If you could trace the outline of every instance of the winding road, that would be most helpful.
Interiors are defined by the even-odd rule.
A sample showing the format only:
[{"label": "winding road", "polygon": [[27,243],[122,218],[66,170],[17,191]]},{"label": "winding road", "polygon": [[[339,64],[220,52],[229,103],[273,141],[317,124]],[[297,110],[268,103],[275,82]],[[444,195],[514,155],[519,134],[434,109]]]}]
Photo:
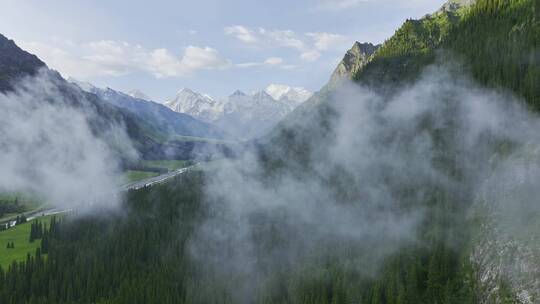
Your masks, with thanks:
[{"label": "winding road", "polygon": [[[168,172],[155,177],[153,177],[141,180],[123,185],[118,188],[118,192],[121,193],[126,192],[132,190],[137,190],[142,188],[164,183],[175,177],[185,173],[200,165],[197,163],[191,166]],[[48,208],[50,209],[46,209],[35,211],[31,211],[23,213],[29,221],[40,217],[70,212],[73,210],[71,209]],[[0,224],[7,224],[12,228],[15,224],[15,219],[9,219],[9,220],[0,222]]]},{"label": "winding road", "polygon": [[145,179],[124,185],[120,189],[121,192],[132,190],[136,190],[145,187],[149,187],[154,185],[163,183],[169,180],[190,170],[199,165],[199,162],[197,164],[166,173],[155,177]]}]

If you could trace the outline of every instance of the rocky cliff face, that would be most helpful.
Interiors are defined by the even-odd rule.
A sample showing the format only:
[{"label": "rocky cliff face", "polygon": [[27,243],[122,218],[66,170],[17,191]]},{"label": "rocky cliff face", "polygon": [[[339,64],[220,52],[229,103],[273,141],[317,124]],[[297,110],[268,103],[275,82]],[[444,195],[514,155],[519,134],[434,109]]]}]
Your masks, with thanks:
[{"label": "rocky cliff face", "polygon": [[352,48],[348,50],[343,59],[338,65],[334,71],[327,86],[331,88],[335,87],[341,80],[346,79],[350,79],[358,71],[369,62],[370,59],[378,49],[381,45],[374,45],[371,43],[363,43],[355,42]]},{"label": "rocky cliff face", "polygon": [[530,239],[526,241],[517,239],[502,229],[492,220],[488,220],[480,226],[480,233],[475,241],[475,245],[470,258],[475,270],[479,295],[479,304],[511,303],[528,304],[540,303],[540,271],[539,266],[540,258],[538,249],[536,245],[540,240],[532,234]]},{"label": "rocky cliff face", "polygon": [[477,0],[449,0],[448,2],[444,4],[440,10],[437,12],[443,12],[445,11],[450,12],[454,12],[463,7],[465,7],[473,5],[476,1]]},{"label": "rocky cliff face", "polygon": [[496,168],[479,193],[477,201],[473,207],[472,212],[476,226],[470,258],[475,271],[480,303],[484,304],[501,303],[512,303],[527,304],[540,303],[540,239],[538,232],[540,225],[540,206],[537,202],[539,193],[537,182],[540,177],[540,150],[537,146],[518,151],[517,155],[503,161],[496,161]]}]

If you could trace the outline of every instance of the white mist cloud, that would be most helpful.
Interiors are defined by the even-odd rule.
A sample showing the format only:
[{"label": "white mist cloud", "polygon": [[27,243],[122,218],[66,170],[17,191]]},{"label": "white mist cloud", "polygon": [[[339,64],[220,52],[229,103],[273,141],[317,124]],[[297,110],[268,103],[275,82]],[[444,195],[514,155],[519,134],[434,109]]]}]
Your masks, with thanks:
[{"label": "white mist cloud", "polygon": [[[14,91],[0,94],[0,176],[0,190],[5,191],[30,192],[38,194],[54,206],[65,208],[85,205],[114,206],[118,201],[117,185],[120,181],[117,154],[113,149],[120,148],[126,153],[133,153],[133,149],[122,125],[109,125],[102,135],[110,140],[110,144],[95,135],[89,120],[95,119],[99,120],[93,106],[75,91],[68,93],[58,88],[59,80],[46,71],[38,76],[21,81]],[[117,146],[112,149],[111,144]]]},{"label": "white mist cloud", "polygon": [[280,65],[285,61],[282,58],[278,57],[271,57],[265,60],[265,64],[272,65]]},{"label": "white mist cloud", "polygon": [[345,84],[337,91],[330,94],[321,114],[297,112],[286,122],[290,133],[302,133],[301,147],[287,145],[287,141],[268,143],[266,153],[272,160],[286,167],[268,175],[268,163],[261,160],[256,152],[247,152],[243,159],[227,162],[216,170],[209,173],[206,190],[209,217],[196,232],[190,247],[194,259],[234,284],[239,298],[235,301],[252,302],[257,286],[266,280],[268,273],[290,273],[306,264],[336,258],[340,264],[367,276],[375,274],[382,260],[405,246],[418,242],[417,229],[425,217],[423,207],[436,190],[452,194],[456,202],[475,201],[470,191],[481,187],[493,168],[489,161],[497,152],[499,142],[510,141],[519,144],[540,139],[534,132],[538,130],[539,119],[531,116],[513,97],[479,88],[461,76],[457,80],[445,68],[431,67],[417,83],[396,91],[389,97],[352,84]]}]

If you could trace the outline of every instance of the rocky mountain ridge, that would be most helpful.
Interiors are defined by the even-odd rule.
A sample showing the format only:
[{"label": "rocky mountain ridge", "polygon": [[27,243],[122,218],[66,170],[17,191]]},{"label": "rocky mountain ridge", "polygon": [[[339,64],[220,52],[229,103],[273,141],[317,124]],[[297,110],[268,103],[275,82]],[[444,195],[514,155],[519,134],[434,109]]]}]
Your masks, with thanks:
[{"label": "rocky mountain ridge", "polygon": [[435,12],[437,13],[444,12],[454,12],[460,9],[461,8],[470,6],[477,2],[475,1],[477,0],[450,0],[444,4],[439,11]]},{"label": "rocky mountain ridge", "polygon": [[76,81],[72,79],[71,81],[87,92],[97,95],[101,99],[119,108],[129,111],[139,118],[147,123],[156,133],[160,133],[164,136],[170,138],[185,136],[208,138],[222,138],[226,135],[210,124],[200,121],[186,114],[174,112],[165,106],[150,100],[150,98],[139,92],[128,94],[109,88],[99,88],[88,83]]},{"label": "rocky mountain ridge", "polygon": [[40,68],[46,68],[46,64],[36,56],[21,49],[15,44],[15,42],[0,34],[0,91],[5,91],[11,89],[13,86],[13,82],[17,81],[19,78],[27,76],[32,76],[36,74]]},{"label": "rocky mountain ridge", "polygon": [[139,99],[150,101],[152,100],[150,97],[141,91],[137,89],[133,89],[135,90],[131,90],[126,94],[134,98]]},{"label": "rocky mountain ridge", "polygon": [[353,46],[346,53],[343,59],[338,65],[332,74],[329,82],[327,87],[331,88],[335,87],[338,83],[344,79],[349,79],[363,67],[368,63],[370,59],[381,46],[382,45],[375,45],[371,43],[365,43],[355,42]]}]

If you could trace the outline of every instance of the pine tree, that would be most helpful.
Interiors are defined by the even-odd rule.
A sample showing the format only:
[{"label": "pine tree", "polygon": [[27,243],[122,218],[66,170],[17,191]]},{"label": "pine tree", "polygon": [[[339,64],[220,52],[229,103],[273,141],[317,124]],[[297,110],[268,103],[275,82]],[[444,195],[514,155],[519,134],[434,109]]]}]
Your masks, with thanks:
[{"label": "pine tree", "polygon": [[38,221],[36,224],[37,231],[36,232],[36,238],[42,238],[43,234],[43,223]]},{"label": "pine tree", "polygon": [[30,243],[34,242],[34,241],[36,238],[36,231],[35,227],[36,228],[34,223],[32,223],[31,226],[29,240]]},{"label": "pine tree", "polygon": [[44,235],[41,240],[41,250],[43,254],[47,254],[49,251],[49,239],[48,235]]}]

